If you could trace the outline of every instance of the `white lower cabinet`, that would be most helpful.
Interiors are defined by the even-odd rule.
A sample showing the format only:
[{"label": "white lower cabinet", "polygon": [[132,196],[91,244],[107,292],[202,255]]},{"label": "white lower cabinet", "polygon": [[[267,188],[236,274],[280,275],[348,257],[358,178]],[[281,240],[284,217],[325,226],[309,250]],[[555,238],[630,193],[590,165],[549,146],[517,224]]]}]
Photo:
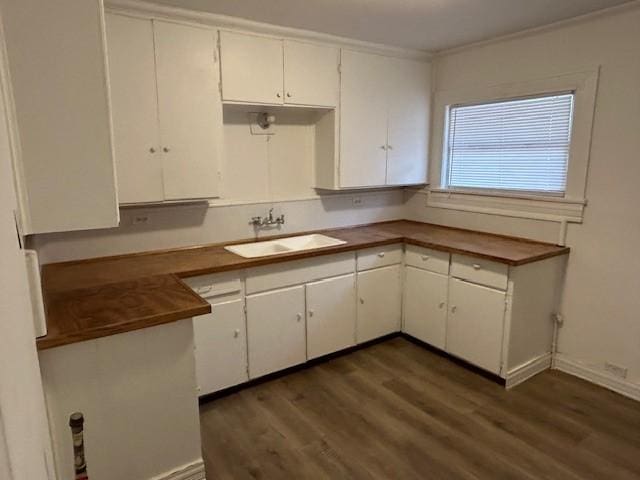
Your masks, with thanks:
[{"label": "white lower cabinet", "polygon": [[358,298],[357,309],[357,342],[362,343],[400,330],[401,318],[401,265],[392,265],[365,271],[358,272],[357,285]]},{"label": "white lower cabinet", "polygon": [[497,374],[501,374],[501,364],[506,298],[506,293],[501,291],[452,278],[449,284],[449,312],[447,326],[447,335],[446,348],[449,353],[468,361],[484,369]]},{"label": "white lower cabinet", "polygon": [[199,395],[204,395],[246,382],[248,378],[247,369],[247,354],[246,331],[244,315],[244,302],[241,298],[231,301],[212,305],[212,313],[194,318],[193,322],[194,326],[196,373],[199,391]]},{"label": "white lower cabinet", "polygon": [[355,344],[356,311],[355,288],[355,274],[347,275],[323,280],[307,284],[306,289],[307,315],[307,358],[312,359],[347,348]]},{"label": "white lower cabinet", "polygon": [[404,320],[403,331],[408,334],[431,345],[444,350],[445,346],[447,325],[447,293],[449,280],[447,276],[413,267],[407,265],[405,275],[403,316]]},{"label": "white lower cabinet", "polygon": [[305,297],[305,286],[296,286],[288,288],[246,296],[249,370],[249,375],[252,379],[305,362],[306,358]]}]

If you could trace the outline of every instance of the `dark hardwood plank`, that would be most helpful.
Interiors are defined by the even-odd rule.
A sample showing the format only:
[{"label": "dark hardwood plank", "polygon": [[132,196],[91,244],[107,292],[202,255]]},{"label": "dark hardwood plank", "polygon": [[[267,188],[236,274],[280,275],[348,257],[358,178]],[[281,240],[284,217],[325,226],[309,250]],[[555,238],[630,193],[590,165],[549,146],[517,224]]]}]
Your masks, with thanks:
[{"label": "dark hardwood plank", "polygon": [[590,479],[640,479],[640,404],[576,378],[554,371],[545,372],[510,391],[492,381],[402,338],[394,338],[268,382],[245,389],[201,406],[203,449],[208,479],[404,479],[523,479],[571,480]]}]

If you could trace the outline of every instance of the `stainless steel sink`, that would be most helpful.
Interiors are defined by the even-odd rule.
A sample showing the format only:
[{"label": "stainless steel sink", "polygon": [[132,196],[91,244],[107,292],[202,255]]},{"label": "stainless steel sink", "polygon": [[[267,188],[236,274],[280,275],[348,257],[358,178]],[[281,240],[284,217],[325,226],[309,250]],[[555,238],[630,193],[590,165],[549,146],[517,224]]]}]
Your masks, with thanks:
[{"label": "stainless steel sink", "polygon": [[294,252],[326,247],[341,245],[347,242],[321,234],[311,234],[268,241],[262,241],[235,245],[225,246],[226,250],[236,254],[245,258],[253,258]]}]

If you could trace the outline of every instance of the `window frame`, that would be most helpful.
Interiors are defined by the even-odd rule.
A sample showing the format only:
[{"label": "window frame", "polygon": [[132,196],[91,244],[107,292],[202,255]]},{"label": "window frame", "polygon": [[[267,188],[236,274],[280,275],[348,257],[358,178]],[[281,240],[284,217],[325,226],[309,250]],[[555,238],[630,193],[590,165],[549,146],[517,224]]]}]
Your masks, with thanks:
[{"label": "window frame", "polygon": [[[443,90],[435,92],[431,158],[436,160],[430,167],[430,178],[434,180],[429,184],[427,205],[439,208],[448,208],[483,213],[492,213],[525,218],[556,220],[581,221],[586,201],[585,197],[591,140],[599,71],[599,67],[575,73],[570,73],[534,80],[458,90]],[[451,106],[479,104],[522,98],[544,96],[571,92],[574,96],[571,140],[569,153],[565,193],[553,194],[546,192],[484,188],[449,187],[442,181],[446,168],[449,110]]]},{"label": "window frame", "polygon": [[[566,190],[568,178],[569,165],[571,153],[571,147],[573,143],[573,119],[575,115],[575,90],[570,90],[550,93],[520,96],[507,98],[495,99],[488,101],[479,101],[447,105],[445,112],[445,116],[443,138],[441,178],[440,182],[443,187],[452,190],[493,194],[518,195],[527,195],[557,197],[564,197]],[[565,186],[563,191],[552,191],[482,187],[451,186],[450,182],[451,174],[450,161],[451,163],[449,143],[451,137],[450,133],[451,119],[451,110],[454,108],[460,108],[501,103],[507,103],[513,101],[551,97],[565,95],[572,95],[571,116],[569,123],[571,132],[570,134],[569,149],[566,167],[566,173]]]}]

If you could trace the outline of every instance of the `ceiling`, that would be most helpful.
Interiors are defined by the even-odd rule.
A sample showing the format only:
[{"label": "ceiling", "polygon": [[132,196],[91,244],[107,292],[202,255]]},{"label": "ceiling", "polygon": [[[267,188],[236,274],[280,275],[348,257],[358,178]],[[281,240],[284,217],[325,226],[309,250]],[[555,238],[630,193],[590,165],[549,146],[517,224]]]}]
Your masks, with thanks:
[{"label": "ceiling", "polygon": [[157,3],[227,15],[283,26],[301,28],[361,40],[409,48],[436,51],[470,43],[546,24],[628,2],[630,0],[151,0]]}]

